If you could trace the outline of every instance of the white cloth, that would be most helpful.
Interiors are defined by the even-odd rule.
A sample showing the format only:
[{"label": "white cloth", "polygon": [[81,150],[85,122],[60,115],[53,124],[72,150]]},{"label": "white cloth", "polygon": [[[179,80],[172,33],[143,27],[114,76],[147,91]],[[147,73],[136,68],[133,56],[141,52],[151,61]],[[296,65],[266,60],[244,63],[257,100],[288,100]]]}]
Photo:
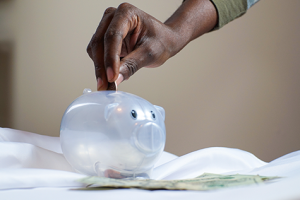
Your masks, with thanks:
[{"label": "white cloth", "polygon": [[[300,190],[298,189],[300,184],[300,151],[293,152],[277,159],[269,163],[263,162],[252,154],[248,152],[237,149],[217,147],[213,147],[200,150],[178,157],[165,151],[153,170],[153,179],[175,179],[192,178],[200,175],[205,172],[210,173],[233,174],[237,173],[244,174],[257,174],[267,176],[281,176],[286,178],[271,184],[260,186],[250,186],[237,189],[233,188],[219,191],[202,193],[197,192],[185,191],[186,199],[190,196],[197,195],[194,197],[206,199],[216,198],[233,191],[241,196],[235,194],[234,198],[241,197],[246,192],[255,192],[249,196],[258,199],[254,195],[260,194],[264,191],[274,191],[263,199],[274,199],[272,197],[280,199],[282,195],[273,195],[277,192],[276,188],[282,187],[285,189],[283,197],[300,197]],[[71,199],[81,199],[78,191],[72,191],[60,187],[74,188],[83,186],[75,180],[86,176],[75,172],[65,159],[61,151],[59,138],[55,137],[45,136],[27,132],[4,128],[0,128],[0,197],[5,194],[12,198],[15,194],[10,191],[23,192],[22,199],[26,197],[24,190],[15,190],[19,188],[36,188],[32,194],[42,194],[49,193],[49,199],[57,199],[56,194],[50,191],[56,191],[57,194],[63,193],[75,195]],[[131,199],[146,194],[146,198],[142,197],[144,199],[157,198],[156,196],[175,198],[183,197],[180,192],[170,191],[162,191],[156,192],[136,190],[115,190],[114,195],[110,196],[117,198],[116,193],[124,195],[128,193],[134,193]],[[92,193],[84,193],[92,198]],[[107,191],[104,193],[109,196],[111,192]],[[32,198],[29,194],[28,198]]]}]

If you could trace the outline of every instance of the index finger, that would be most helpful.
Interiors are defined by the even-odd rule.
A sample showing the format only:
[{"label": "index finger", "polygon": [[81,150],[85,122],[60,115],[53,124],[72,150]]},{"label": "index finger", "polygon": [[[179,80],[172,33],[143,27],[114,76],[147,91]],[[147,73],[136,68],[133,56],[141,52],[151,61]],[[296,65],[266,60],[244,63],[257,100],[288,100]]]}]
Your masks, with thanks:
[{"label": "index finger", "polygon": [[120,56],[122,47],[122,43],[127,34],[137,26],[137,17],[130,10],[134,9],[134,7],[126,3],[122,3],[118,8],[115,13],[114,17],[111,22],[105,34],[104,41],[104,63],[107,73],[106,71],[108,81],[111,82],[116,81],[119,73],[120,61]]},{"label": "index finger", "polygon": [[104,63],[104,36],[107,29],[114,15],[116,8],[110,7],[105,10],[103,17],[100,22],[98,26],[94,35],[89,43],[87,51],[88,51],[90,56],[94,63],[95,69],[95,73],[97,81],[97,90],[106,90],[108,85],[105,68]]}]

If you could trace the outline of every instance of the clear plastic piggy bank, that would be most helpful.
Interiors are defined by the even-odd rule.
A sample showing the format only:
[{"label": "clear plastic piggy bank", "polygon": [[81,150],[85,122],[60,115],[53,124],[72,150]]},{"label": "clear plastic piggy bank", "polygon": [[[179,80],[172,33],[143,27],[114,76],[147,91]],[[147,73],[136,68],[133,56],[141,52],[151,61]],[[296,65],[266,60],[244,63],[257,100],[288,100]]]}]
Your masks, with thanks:
[{"label": "clear plastic piggy bank", "polygon": [[126,178],[130,179],[139,178],[150,178],[153,167],[163,150],[165,145],[166,136],[164,123],[165,115],[164,108],[153,105],[144,99],[128,93],[117,91],[103,91],[97,92],[85,93],[70,104],[63,116],[61,124],[60,133],[62,150],[65,157],[75,170],[83,174],[113,178]]}]

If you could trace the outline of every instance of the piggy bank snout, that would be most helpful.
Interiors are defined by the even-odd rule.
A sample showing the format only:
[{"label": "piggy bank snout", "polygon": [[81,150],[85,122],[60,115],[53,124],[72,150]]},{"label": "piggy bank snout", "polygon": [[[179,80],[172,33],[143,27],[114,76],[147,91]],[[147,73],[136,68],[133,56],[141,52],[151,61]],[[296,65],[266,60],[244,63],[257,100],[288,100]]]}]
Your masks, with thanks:
[{"label": "piggy bank snout", "polygon": [[164,146],[165,140],[164,132],[161,127],[160,127],[156,124],[152,122],[148,122],[148,123],[142,125],[136,128],[134,132],[134,138],[136,147],[142,151],[149,153],[154,153],[160,150]]}]

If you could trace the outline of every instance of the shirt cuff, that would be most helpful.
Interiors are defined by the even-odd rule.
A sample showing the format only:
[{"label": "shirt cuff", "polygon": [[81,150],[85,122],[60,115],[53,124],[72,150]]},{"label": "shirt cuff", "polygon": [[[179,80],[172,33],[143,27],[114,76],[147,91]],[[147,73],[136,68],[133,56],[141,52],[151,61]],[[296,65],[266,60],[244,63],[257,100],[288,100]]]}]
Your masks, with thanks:
[{"label": "shirt cuff", "polygon": [[247,0],[210,0],[214,5],[217,11],[218,15],[218,22],[216,26],[213,30],[215,30],[219,29],[228,23],[237,18],[243,15],[247,10]]}]

